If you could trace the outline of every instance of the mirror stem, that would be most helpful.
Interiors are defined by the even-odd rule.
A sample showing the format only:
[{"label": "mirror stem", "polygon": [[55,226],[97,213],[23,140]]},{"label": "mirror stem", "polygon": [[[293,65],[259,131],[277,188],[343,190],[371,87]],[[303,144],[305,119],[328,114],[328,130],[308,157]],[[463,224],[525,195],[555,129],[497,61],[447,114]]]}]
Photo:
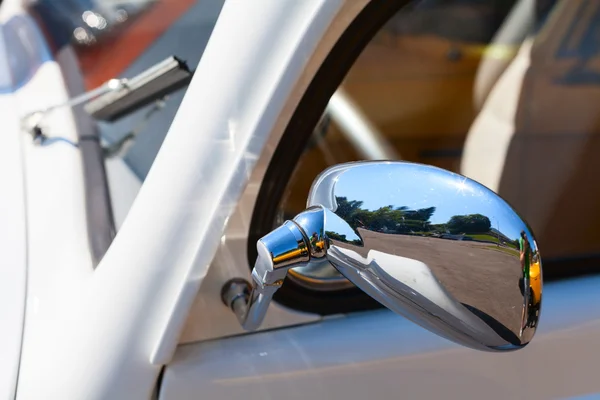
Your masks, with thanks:
[{"label": "mirror stem", "polygon": [[228,281],[223,287],[221,295],[223,301],[235,314],[241,326],[247,331],[254,331],[262,324],[273,295],[280,287],[281,283],[262,286],[253,279],[252,285],[246,280],[239,278],[235,278]]},{"label": "mirror stem", "polygon": [[252,272],[252,284],[241,278],[234,278],[225,283],[221,292],[222,301],[233,311],[244,329],[248,331],[253,331],[261,325],[273,295],[281,286],[289,269],[307,265],[311,259],[309,242],[302,228],[292,221],[286,221],[283,225],[270,233],[257,242],[258,257]]}]

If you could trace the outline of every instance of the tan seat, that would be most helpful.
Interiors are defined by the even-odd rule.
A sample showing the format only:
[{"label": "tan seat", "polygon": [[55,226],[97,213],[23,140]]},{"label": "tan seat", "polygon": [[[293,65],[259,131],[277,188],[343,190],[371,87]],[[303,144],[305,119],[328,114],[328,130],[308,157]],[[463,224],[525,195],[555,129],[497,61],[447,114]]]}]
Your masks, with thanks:
[{"label": "tan seat", "polygon": [[593,40],[598,28],[590,29],[596,22],[593,18],[600,10],[600,1],[570,0],[561,2],[534,40],[528,38],[522,45],[517,56],[503,72],[491,90],[467,135],[461,165],[461,172],[496,191],[506,199],[527,219],[537,236],[542,254],[549,258],[580,256],[600,252],[600,241],[596,232],[600,222],[600,118],[600,57],[589,56],[583,59],[590,46],[585,47],[586,41]]}]

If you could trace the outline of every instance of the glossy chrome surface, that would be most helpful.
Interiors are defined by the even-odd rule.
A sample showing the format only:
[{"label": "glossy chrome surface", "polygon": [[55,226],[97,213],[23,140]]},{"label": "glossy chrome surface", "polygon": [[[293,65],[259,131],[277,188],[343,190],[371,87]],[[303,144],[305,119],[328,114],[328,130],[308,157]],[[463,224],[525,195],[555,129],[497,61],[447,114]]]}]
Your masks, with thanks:
[{"label": "glossy chrome surface", "polygon": [[[236,278],[230,280],[222,287],[221,296],[224,303],[233,310],[244,329],[249,330],[254,330],[258,328],[263,320],[272,297],[282,284],[288,270],[293,267],[307,264],[313,255],[318,258],[325,258],[324,241],[321,241],[321,249],[313,252],[312,242],[308,240],[297,224],[291,221],[286,221],[283,225],[259,240],[257,247],[259,255],[252,273],[252,284],[246,283],[242,279]],[[314,218],[310,220],[319,223],[322,219]],[[314,249],[318,249],[316,243]]]},{"label": "glossy chrome surface", "polygon": [[259,255],[253,275],[255,293],[273,287],[260,298],[255,295],[250,296],[248,311],[238,317],[246,329],[255,329],[262,319],[268,302],[290,268],[307,267],[329,262],[348,279],[382,304],[442,337],[475,349],[497,351],[514,350],[526,345],[534,335],[541,309],[542,278],[539,251],[529,227],[507,203],[489,189],[463,176],[431,166],[400,162],[359,162],[339,165],[327,170],[317,178],[309,194],[308,209],[260,240],[258,244]]},{"label": "glossy chrome surface", "polygon": [[[442,336],[466,346],[484,350],[509,350],[525,346],[533,337],[540,314],[542,285],[541,264],[538,248],[529,227],[507,203],[489,189],[465,177],[436,167],[400,162],[362,162],[339,165],[324,172],[316,180],[309,195],[308,206],[321,206],[325,211],[324,228],[328,243],[327,258],[348,279],[387,307]],[[531,250],[528,255],[530,268],[526,277],[520,260],[519,239],[522,231],[526,237]],[[523,280],[530,290],[522,291]]]}]

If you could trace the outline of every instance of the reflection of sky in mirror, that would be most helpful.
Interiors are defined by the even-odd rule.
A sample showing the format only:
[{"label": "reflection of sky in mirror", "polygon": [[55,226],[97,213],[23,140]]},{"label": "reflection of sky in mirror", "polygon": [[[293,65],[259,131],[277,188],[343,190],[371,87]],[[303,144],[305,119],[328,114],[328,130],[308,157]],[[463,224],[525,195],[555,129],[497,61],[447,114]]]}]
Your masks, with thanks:
[{"label": "reflection of sky in mirror", "polygon": [[492,228],[499,229],[501,233],[513,239],[517,239],[522,228],[527,230],[520,218],[493,192],[479,184],[462,176],[445,171],[417,164],[398,164],[394,166],[382,164],[375,164],[371,166],[351,169],[339,176],[335,186],[335,196],[345,196],[349,200],[363,200],[363,209],[374,210],[390,205],[396,207],[405,206],[414,210],[435,206],[436,210],[430,221],[433,224],[447,223],[453,215],[481,214],[489,218]]}]

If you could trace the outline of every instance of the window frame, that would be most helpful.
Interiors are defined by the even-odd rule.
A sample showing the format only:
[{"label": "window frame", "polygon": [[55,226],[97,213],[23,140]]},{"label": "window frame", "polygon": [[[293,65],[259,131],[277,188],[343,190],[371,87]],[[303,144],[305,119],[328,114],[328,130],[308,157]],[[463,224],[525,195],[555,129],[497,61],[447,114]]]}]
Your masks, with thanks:
[{"label": "window frame", "polygon": [[[339,86],[362,52],[384,25],[402,8],[411,4],[412,0],[385,1],[371,0],[350,24],[334,45],[304,93],[281,138],[272,156],[262,181],[253,211],[248,236],[247,257],[250,270],[257,256],[255,242],[272,230],[277,211],[273,204],[278,204],[283,195],[289,179],[332,95]],[[308,289],[288,278],[285,285],[275,293],[274,300],[281,305],[296,310],[324,315],[376,309],[383,306],[356,287],[332,291]]]}]

